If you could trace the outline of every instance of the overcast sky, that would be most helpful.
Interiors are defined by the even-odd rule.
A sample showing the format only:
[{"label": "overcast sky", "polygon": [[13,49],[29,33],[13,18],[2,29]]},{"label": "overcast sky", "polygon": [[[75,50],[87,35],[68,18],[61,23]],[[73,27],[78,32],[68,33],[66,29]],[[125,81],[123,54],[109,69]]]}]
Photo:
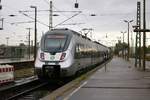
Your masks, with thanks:
[{"label": "overcast sky", "polygon": [[[67,27],[74,30],[79,32],[80,31],[84,28],[91,28],[93,29],[92,36],[93,39],[98,40],[107,45],[114,45],[111,43],[120,38],[121,37],[122,40],[122,36],[121,31],[127,31],[127,24],[122,20],[134,20],[134,22],[130,24],[135,25],[136,17],[136,6],[137,0],[77,0],[79,4],[79,8],[78,9],[74,8],[74,4],[76,0],[53,0],[53,10],[56,11],[82,11],[82,13],[77,16],[76,16],[69,20],[65,23],[63,24],[76,23],[81,23],[77,25],[60,25],[55,28],[66,27]],[[34,36],[34,23],[15,24],[11,24],[11,23],[20,22],[25,22],[32,21],[34,20],[27,17],[20,13],[18,12],[21,11],[25,11],[27,10],[34,11],[34,9],[29,7],[32,5],[37,6],[38,11],[39,10],[47,10],[49,9],[49,3],[48,5],[49,0],[1,0],[1,5],[2,3],[3,8],[0,12],[0,17],[5,19],[4,20],[4,30],[0,30],[0,44],[6,44],[6,37],[9,37],[9,44],[12,45],[16,45],[20,43],[18,42],[22,42],[27,41],[28,35],[28,31],[26,28],[32,27],[31,33],[31,37],[33,40]],[[43,25],[38,23],[37,32],[38,30],[38,40],[39,42],[40,38],[44,32],[48,31],[48,27],[47,26],[45,26],[49,24],[49,12],[47,11],[43,11],[45,12],[38,12],[38,20],[46,25]],[[77,13],[62,13],[54,12],[54,14],[58,14],[60,16],[54,16],[53,19],[53,26],[54,26],[60,23],[68,18],[72,16]],[[147,28],[150,28],[150,6],[150,0],[146,0],[147,5],[146,11],[147,17]],[[34,18],[34,12],[25,12],[25,14],[29,15],[29,16]],[[135,36],[133,32],[132,32],[133,28],[131,27],[130,27],[132,34],[133,38],[135,38]],[[8,16],[12,14],[17,16],[12,17]],[[150,38],[150,36],[148,32],[146,37]],[[92,14],[96,14],[96,16],[89,16]],[[128,40],[126,39],[127,35],[127,34],[125,36],[125,41]],[[148,44],[150,44],[150,40],[149,39]],[[141,1],[143,0],[139,0],[137,1]],[[107,37],[106,39],[106,35],[107,33]]]}]

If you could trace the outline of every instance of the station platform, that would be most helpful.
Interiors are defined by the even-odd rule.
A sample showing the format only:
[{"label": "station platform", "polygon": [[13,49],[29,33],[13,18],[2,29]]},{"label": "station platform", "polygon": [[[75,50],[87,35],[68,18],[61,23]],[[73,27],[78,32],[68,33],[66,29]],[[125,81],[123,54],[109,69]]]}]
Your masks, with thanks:
[{"label": "station platform", "polygon": [[32,57],[31,59],[25,58],[11,58],[9,59],[0,59],[0,64],[8,64],[15,63],[26,62],[30,62],[34,60]]},{"label": "station platform", "polygon": [[78,88],[66,96],[63,97],[63,100],[150,100],[150,70],[142,71],[137,70],[134,66],[133,63],[134,62],[128,62],[121,58],[115,57],[114,57],[111,62],[109,62],[106,66],[106,70],[105,67],[104,67],[100,69],[94,74],[85,82]]}]

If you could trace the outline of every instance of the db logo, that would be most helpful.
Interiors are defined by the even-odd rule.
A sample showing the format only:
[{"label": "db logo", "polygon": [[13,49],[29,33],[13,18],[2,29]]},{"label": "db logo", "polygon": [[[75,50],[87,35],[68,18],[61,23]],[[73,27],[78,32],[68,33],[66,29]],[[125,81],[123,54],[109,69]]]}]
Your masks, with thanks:
[{"label": "db logo", "polygon": [[55,58],[54,54],[53,56],[52,54],[50,57],[51,60],[54,60]]}]

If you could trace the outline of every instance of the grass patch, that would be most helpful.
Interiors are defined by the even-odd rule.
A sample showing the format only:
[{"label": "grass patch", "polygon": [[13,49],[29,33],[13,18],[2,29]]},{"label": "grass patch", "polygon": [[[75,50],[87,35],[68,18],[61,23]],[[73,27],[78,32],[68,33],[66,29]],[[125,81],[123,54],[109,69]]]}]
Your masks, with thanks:
[{"label": "grass patch", "polygon": [[34,68],[25,68],[21,69],[15,70],[14,75],[15,79],[17,79],[29,77],[34,75]]}]

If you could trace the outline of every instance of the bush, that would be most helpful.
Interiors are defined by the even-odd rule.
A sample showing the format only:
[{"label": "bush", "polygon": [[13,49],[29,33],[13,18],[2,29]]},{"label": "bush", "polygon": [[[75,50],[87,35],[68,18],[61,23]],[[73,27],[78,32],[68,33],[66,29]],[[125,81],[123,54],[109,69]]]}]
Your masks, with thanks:
[{"label": "bush", "polygon": [[146,56],[146,60],[149,61],[150,61],[150,56]]}]

